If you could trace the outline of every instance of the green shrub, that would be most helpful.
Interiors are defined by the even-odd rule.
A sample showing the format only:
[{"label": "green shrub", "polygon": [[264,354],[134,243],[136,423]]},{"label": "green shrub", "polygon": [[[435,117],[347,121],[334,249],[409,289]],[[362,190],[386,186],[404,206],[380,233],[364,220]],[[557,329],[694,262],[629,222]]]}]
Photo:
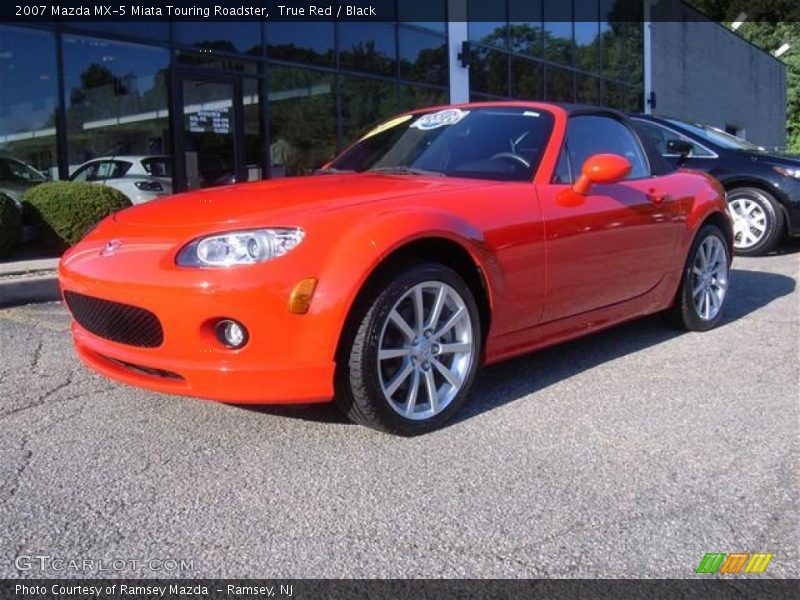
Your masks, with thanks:
[{"label": "green shrub", "polygon": [[0,193],[0,257],[7,255],[11,249],[19,243],[21,235],[21,217],[16,203],[6,194]]},{"label": "green shrub", "polygon": [[113,188],[97,184],[82,182],[58,182],[44,183],[26,190],[22,200],[29,210],[32,224],[36,226],[40,241],[47,247],[56,250],[63,250],[78,242],[93,225],[112,213],[130,206],[131,202],[123,193]]}]

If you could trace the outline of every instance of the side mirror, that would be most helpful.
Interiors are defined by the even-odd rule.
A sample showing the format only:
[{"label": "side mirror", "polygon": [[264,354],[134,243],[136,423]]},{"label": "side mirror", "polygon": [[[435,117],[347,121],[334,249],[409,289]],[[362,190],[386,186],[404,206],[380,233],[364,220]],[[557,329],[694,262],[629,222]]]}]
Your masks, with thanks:
[{"label": "side mirror", "polygon": [[622,156],[613,154],[597,154],[588,158],[584,163],[582,169],[582,173],[576,182],[572,186],[573,191],[581,195],[587,195],[590,189],[593,184],[604,184],[615,183],[624,179],[630,173],[632,166],[630,162]]},{"label": "side mirror", "polygon": [[690,156],[694,146],[688,141],[676,139],[671,139],[666,141],[666,149],[668,154],[678,155],[682,161]]}]

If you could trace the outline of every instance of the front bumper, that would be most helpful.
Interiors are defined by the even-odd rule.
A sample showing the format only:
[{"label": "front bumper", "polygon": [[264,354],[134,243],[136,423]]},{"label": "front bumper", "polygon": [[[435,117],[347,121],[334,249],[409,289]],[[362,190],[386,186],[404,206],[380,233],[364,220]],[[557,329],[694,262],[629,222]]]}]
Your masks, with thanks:
[{"label": "front bumper", "polygon": [[[310,313],[299,315],[288,312],[287,301],[292,287],[301,277],[295,276],[296,267],[286,261],[228,270],[180,269],[164,259],[165,254],[163,245],[134,244],[130,251],[106,258],[100,256],[101,242],[83,242],[64,256],[59,267],[59,278],[62,290],[146,309],[157,316],[163,328],[163,343],[153,348],[134,346],[109,340],[92,333],[73,320],[72,332],[78,354],[89,367],[115,380],[160,392],[185,395],[233,403],[270,404],[325,402],[333,398],[334,352],[337,330],[323,302],[312,303]],[[214,324],[221,318],[231,318],[245,324],[249,332],[249,341],[240,349],[228,349],[214,336]]]}]

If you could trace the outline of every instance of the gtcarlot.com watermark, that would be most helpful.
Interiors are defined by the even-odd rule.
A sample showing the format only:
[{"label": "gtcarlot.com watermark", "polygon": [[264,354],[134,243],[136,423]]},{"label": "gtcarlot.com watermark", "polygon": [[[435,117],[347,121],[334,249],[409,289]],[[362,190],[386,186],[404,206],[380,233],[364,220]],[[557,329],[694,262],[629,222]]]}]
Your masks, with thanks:
[{"label": "gtcarlot.com watermark", "polygon": [[84,558],[70,558],[39,554],[34,555],[20,555],[15,560],[16,569],[23,572],[34,572],[43,571],[63,573],[106,574],[127,572],[131,573],[147,571],[165,574],[171,574],[195,571],[194,559],[164,558],[118,558],[106,559]]}]

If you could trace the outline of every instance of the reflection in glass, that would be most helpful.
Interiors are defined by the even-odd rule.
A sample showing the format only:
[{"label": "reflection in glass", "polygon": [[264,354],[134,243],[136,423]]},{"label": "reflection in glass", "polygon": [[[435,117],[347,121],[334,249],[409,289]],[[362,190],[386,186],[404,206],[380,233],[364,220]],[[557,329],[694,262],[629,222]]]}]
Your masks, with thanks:
[{"label": "reflection in glass", "polygon": [[439,105],[443,105],[447,103],[447,92],[443,90],[411,85],[400,85],[398,111],[409,110],[431,106]]},{"label": "reflection in glass", "polygon": [[246,181],[252,181],[264,178],[263,166],[266,152],[261,115],[263,111],[259,86],[259,80],[246,77],[243,81],[243,119],[244,141],[244,156]]},{"label": "reflection in glass", "polygon": [[291,22],[268,22],[266,33],[267,53],[270,58],[312,64],[330,65],[335,61],[334,50],[334,22],[315,21],[301,22]]},{"label": "reflection in glass", "polygon": [[174,24],[177,42],[210,51],[216,51],[257,55],[261,54],[261,28],[259,23],[254,21],[237,22],[231,21],[196,22],[179,21]]},{"label": "reflection in glass", "polygon": [[484,0],[468,0],[467,7],[468,13],[468,37],[472,41],[503,48],[507,48],[507,22],[508,18],[505,2],[488,2]]},{"label": "reflection in glass", "polygon": [[548,60],[567,65],[572,65],[572,45],[573,33],[572,28],[573,24],[572,3],[561,0],[544,0],[543,6],[544,14],[544,57]]},{"label": "reflection in glass", "polygon": [[509,50],[516,53],[527,54],[532,56],[541,57],[543,52],[543,36],[541,3],[527,0],[509,0],[509,27],[508,31],[509,45]]},{"label": "reflection in glass", "polygon": [[470,54],[470,88],[475,91],[503,96],[508,96],[508,63],[509,55],[505,52],[484,47],[473,45]]},{"label": "reflection in glass", "polygon": [[511,97],[516,99],[533,100],[539,101],[543,99],[543,65],[533,60],[520,57],[511,57],[512,81]]},{"label": "reflection in glass", "polygon": [[236,181],[235,145],[236,117],[234,109],[234,85],[230,83],[185,79],[183,83],[184,118],[183,129],[185,170],[188,190],[231,184]]},{"label": "reflection in glass", "polygon": [[7,158],[0,167],[0,191],[18,199],[24,189],[42,179],[26,165],[57,178],[56,131],[57,84],[55,42],[53,34],[31,30],[1,26],[0,33],[0,79],[3,83],[0,87],[0,155]]},{"label": "reflection in glass", "polygon": [[546,69],[546,77],[545,96],[547,100],[557,102],[574,102],[574,82],[573,71],[548,66]]},{"label": "reflection in glass", "polygon": [[105,35],[112,33],[149,40],[167,40],[169,36],[169,22],[161,20],[143,21],[71,21],[70,25],[77,28],[93,31]]},{"label": "reflection in glass", "polygon": [[574,49],[575,61],[575,66],[581,69],[593,71],[598,69],[600,65],[600,49],[601,45],[599,35],[599,22],[576,21],[574,25],[575,45]]},{"label": "reflection in glass", "polygon": [[400,26],[399,33],[400,77],[432,84],[447,85],[448,80],[447,49],[445,38],[406,28]]},{"label": "reflection in glass", "polygon": [[343,22],[339,24],[340,64],[342,68],[369,72],[386,75],[396,75],[396,65],[395,26],[387,23],[377,22]]},{"label": "reflection in glass", "polygon": [[576,90],[577,94],[576,100],[578,103],[596,105],[600,103],[600,84],[597,78],[581,74],[577,74],[577,86]]},{"label": "reflection in glass", "polygon": [[397,94],[396,85],[392,82],[365,79],[343,76],[341,80],[341,89],[343,141],[345,145],[350,143],[363,134],[367,127],[397,112]]},{"label": "reflection in glass", "polygon": [[64,36],[63,47],[69,169],[70,174],[83,162],[98,157],[120,155],[162,155],[168,153],[169,114],[166,82],[169,63],[169,52],[162,49],[84,37]]},{"label": "reflection in glass", "polygon": [[307,174],[319,167],[333,157],[336,147],[336,135],[335,84],[333,75],[297,68],[271,65],[269,71],[269,83],[268,92],[271,145],[272,177]]}]

